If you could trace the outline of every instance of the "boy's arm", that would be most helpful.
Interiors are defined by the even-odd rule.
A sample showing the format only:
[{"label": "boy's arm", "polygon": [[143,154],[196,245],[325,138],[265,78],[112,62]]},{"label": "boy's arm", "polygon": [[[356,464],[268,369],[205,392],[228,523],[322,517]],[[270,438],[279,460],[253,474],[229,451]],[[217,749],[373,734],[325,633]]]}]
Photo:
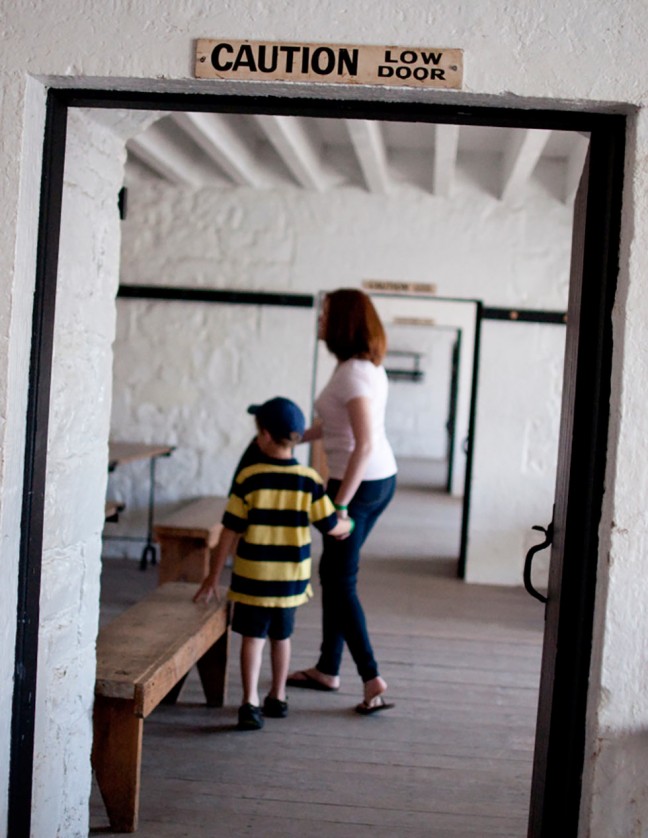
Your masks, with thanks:
[{"label": "boy's arm", "polygon": [[239,537],[239,533],[223,526],[216,546],[213,548],[210,558],[210,568],[208,574],[203,581],[200,587],[193,598],[193,602],[209,602],[213,597],[217,596],[221,572],[226,562],[227,558]]},{"label": "boy's arm", "polygon": [[308,430],[307,428],[301,438],[300,443],[310,442],[321,439],[323,435],[323,429],[321,421],[322,420],[316,419]]},{"label": "boy's arm", "polygon": [[343,518],[338,515],[337,518],[337,524],[325,534],[338,539],[343,539],[349,536],[355,527],[355,523],[352,518],[347,517]]},{"label": "boy's arm", "polygon": [[313,503],[311,507],[311,520],[314,525],[322,534],[341,539],[348,537],[355,527],[355,523],[348,515],[348,511],[343,514],[336,510],[331,500],[325,492],[320,477],[313,487]]}]

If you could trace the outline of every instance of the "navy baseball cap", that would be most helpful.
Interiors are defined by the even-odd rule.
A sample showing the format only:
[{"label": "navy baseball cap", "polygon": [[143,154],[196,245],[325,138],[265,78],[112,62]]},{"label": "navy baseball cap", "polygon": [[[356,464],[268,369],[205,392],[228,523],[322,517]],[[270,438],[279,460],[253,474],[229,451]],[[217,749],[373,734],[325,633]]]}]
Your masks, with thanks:
[{"label": "navy baseball cap", "polygon": [[248,407],[247,412],[256,416],[262,428],[266,429],[275,440],[288,440],[297,436],[301,438],[305,430],[305,418],[300,408],[292,400],[282,397],[275,397],[260,405],[252,405]]}]

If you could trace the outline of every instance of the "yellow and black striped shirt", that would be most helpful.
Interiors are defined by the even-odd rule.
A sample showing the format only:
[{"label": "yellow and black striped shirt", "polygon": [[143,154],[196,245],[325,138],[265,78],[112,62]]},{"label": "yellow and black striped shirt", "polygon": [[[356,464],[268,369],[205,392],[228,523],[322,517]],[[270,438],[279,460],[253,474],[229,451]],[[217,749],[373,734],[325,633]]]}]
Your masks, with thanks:
[{"label": "yellow and black striped shirt", "polygon": [[280,460],[261,456],[258,462],[243,468],[236,476],[223,519],[224,526],[241,534],[236,553],[228,598],[238,602],[266,607],[293,607],[305,602],[312,596],[311,581],[311,523],[325,534],[338,523],[333,504],[326,494],[322,479],[312,468],[299,464],[296,459]]}]

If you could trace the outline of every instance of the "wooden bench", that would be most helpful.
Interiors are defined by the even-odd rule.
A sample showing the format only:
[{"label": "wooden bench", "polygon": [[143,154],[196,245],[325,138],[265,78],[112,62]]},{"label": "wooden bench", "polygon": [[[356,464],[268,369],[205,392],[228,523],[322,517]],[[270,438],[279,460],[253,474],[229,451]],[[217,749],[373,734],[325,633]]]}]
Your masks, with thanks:
[{"label": "wooden bench", "polygon": [[196,586],[178,582],[165,584],[118,616],[101,630],[98,636],[92,762],[112,830],[132,833],[137,827],[138,819],[143,721],[162,701],[173,703],[177,698],[186,675],[193,665],[197,665],[208,706],[221,707],[225,699],[227,662],[229,639],[229,604],[222,595],[218,603],[196,604],[191,601]]},{"label": "wooden bench", "polygon": [[158,573],[159,584],[171,581],[182,581],[200,583],[208,572],[211,550],[216,545],[221,529],[221,519],[227,501],[225,497],[207,496],[193,501],[160,521],[154,527],[155,539],[160,545],[160,559]]}]

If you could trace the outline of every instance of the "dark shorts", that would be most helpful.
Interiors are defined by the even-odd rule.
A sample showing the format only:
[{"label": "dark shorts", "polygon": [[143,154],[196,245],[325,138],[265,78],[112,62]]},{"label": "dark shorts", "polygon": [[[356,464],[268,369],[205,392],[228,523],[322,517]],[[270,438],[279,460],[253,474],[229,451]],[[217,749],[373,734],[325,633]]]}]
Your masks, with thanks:
[{"label": "dark shorts", "polygon": [[287,608],[254,606],[235,602],[233,611],[232,630],[244,636],[249,637],[263,638],[268,637],[273,640],[283,640],[288,638],[293,634],[296,607]]}]

